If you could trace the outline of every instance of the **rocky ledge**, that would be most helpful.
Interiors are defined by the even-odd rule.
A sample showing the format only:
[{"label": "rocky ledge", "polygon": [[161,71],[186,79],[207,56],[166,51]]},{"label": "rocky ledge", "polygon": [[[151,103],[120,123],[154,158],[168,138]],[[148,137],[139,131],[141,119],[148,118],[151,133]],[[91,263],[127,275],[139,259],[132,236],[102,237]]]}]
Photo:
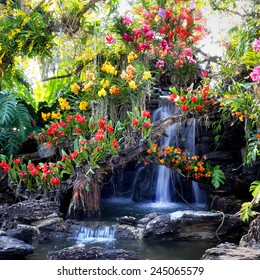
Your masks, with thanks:
[{"label": "rocky ledge", "polygon": [[128,239],[141,238],[151,240],[219,240],[217,239],[225,240],[231,238],[240,238],[242,234],[243,223],[237,216],[231,215],[226,215],[220,212],[192,211],[186,210],[188,211],[179,211],[167,214],[160,215],[153,213],[147,215],[143,218],[136,222],[136,226],[129,226],[129,223],[124,225],[120,224],[116,233],[117,239]]},{"label": "rocky ledge", "polygon": [[251,222],[250,227],[248,233],[241,238],[239,245],[232,244],[227,242],[219,245],[217,247],[211,248],[206,251],[202,257],[203,260],[260,260],[260,215],[256,219]]},{"label": "rocky ledge", "polygon": [[4,260],[13,259],[21,259],[26,256],[33,253],[35,248],[31,245],[27,244],[24,242],[15,238],[14,238],[7,236],[0,236],[0,259],[6,259]]},{"label": "rocky ledge", "polygon": [[122,250],[123,249],[112,250],[106,249],[99,247],[93,247],[88,250],[87,251],[84,244],[79,244],[74,246],[73,246],[57,251],[53,251],[49,252],[48,257],[49,260],[136,260],[140,258],[138,253],[130,251]]}]

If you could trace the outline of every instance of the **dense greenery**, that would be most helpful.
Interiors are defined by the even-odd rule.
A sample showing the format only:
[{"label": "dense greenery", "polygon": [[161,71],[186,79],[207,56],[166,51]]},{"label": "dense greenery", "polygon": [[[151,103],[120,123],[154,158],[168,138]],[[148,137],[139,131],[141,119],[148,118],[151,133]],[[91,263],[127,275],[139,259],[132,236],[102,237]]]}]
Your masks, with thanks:
[{"label": "dense greenery", "polygon": [[[243,123],[246,143],[246,152],[244,158],[244,165],[253,165],[260,155],[260,91],[259,87],[260,75],[260,46],[259,19],[260,7],[257,1],[250,1],[242,13],[237,10],[237,1],[215,1],[158,0],[138,1],[128,10],[121,14],[117,0],[105,1],[99,0],[81,1],[36,1],[1,1],[0,8],[0,144],[2,156],[1,166],[4,173],[8,173],[10,181],[17,186],[25,185],[28,190],[59,188],[64,177],[74,176],[78,165],[86,165],[85,175],[89,176],[98,170],[101,164],[115,158],[119,153],[135,144],[132,136],[135,131],[143,140],[148,141],[153,126],[146,105],[153,93],[152,85],[165,86],[168,90],[168,100],[178,105],[182,115],[206,118],[207,114],[214,110],[222,113],[222,118],[215,126],[217,131],[221,132],[222,124],[228,122]],[[200,43],[206,35],[205,20],[201,8],[209,3],[213,9],[234,13],[241,17],[241,24],[231,28],[223,44],[226,50],[224,59],[213,60],[200,51]],[[224,175],[218,166],[206,166],[197,158],[191,158],[185,154],[176,154],[178,147],[165,147],[158,159],[160,164],[170,163],[180,169],[182,173],[197,180],[211,178],[212,185],[217,188],[224,183]],[[29,134],[31,140],[35,139],[41,149],[50,149],[46,153],[54,153],[58,156],[56,162],[44,162],[40,163],[28,162],[17,156],[21,143],[28,139]],[[241,210],[241,217],[246,221],[252,214],[252,205],[259,203],[259,183],[253,182],[251,188],[254,199],[249,204],[244,204]],[[150,143],[149,156],[158,155],[159,151],[153,148],[156,143]],[[40,73],[26,70],[31,67],[36,69],[40,65]],[[36,83],[36,76],[42,78]],[[86,189],[91,189],[88,183]]]}]

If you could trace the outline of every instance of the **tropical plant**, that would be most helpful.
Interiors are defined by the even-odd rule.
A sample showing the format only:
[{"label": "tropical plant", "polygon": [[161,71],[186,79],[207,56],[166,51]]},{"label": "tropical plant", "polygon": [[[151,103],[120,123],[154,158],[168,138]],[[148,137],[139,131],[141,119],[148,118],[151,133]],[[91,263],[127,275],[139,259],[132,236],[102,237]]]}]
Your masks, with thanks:
[{"label": "tropical plant", "polygon": [[1,91],[0,94],[0,141],[1,153],[9,155],[18,153],[19,148],[24,141],[28,139],[28,135],[32,132],[32,126],[31,117],[25,105],[17,101],[16,97],[10,92],[6,91]]}]

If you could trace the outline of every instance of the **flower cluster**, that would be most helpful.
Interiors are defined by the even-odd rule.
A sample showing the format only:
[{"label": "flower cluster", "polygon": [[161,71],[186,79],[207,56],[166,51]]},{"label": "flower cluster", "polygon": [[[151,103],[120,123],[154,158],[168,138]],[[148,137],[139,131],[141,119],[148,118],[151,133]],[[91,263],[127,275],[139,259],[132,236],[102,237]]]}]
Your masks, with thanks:
[{"label": "flower cluster", "polygon": [[[250,76],[253,82],[259,82],[260,80],[260,65],[257,65],[257,66],[253,68],[252,73],[251,71]],[[259,52],[260,54],[260,38],[256,39],[255,39],[252,45],[253,49],[256,54],[256,56]],[[259,59],[259,56],[258,57]],[[259,60],[258,61],[259,63]]]},{"label": "flower cluster", "polygon": [[175,102],[176,104],[177,105],[181,107],[182,112],[186,113],[187,112],[198,113],[202,111],[206,111],[209,107],[215,105],[216,101],[214,95],[211,94],[210,90],[210,86],[206,84],[201,88],[193,89],[193,85],[187,88],[185,91],[181,88],[179,92],[175,87],[169,89],[173,93],[169,96],[169,100]]},{"label": "flower cluster", "polygon": [[151,114],[149,111],[145,110],[144,110],[140,112],[135,106],[135,111],[133,112],[128,112],[128,116],[131,121],[131,126],[132,124],[133,131],[139,132],[141,133],[143,138],[145,139],[148,138],[151,132],[152,126],[151,119],[150,121]]},{"label": "flower cluster", "polygon": [[174,65],[175,69],[190,68],[198,62],[194,59],[192,47],[195,43],[199,41],[205,33],[203,26],[204,24],[204,20],[201,13],[194,5],[190,5],[190,7],[181,6],[177,4],[170,8],[164,9],[158,6],[152,6],[148,9],[141,6],[133,8],[133,15],[127,15],[123,16],[118,24],[120,27],[118,31],[122,37],[122,40],[128,44],[132,44],[138,53],[147,52],[154,55],[156,59],[155,68],[160,69],[165,68],[168,61],[169,65]]},{"label": "flower cluster", "polygon": [[160,164],[165,165],[171,168],[172,167],[180,169],[185,176],[195,178],[196,180],[200,180],[204,178],[211,178],[211,170],[209,166],[205,164],[204,159],[200,159],[199,156],[191,156],[186,152],[179,148],[171,146],[164,146],[161,148],[156,144],[151,144],[149,149],[147,150],[148,158],[152,159]]}]

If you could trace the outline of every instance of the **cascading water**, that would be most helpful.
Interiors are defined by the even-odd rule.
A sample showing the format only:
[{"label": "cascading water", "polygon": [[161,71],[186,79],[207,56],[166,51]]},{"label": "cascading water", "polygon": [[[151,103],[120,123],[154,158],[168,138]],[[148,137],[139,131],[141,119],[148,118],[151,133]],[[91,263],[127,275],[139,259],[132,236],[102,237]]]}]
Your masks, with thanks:
[{"label": "cascading water", "polygon": [[[172,175],[172,171],[168,168],[162,165],[158,165],[157,170],[157,175],[155,181],[156,188],[155,197],[155,202],[159,203],[163,203],[166,204],[171,202],[172,200],[171,185]],[[166,132],[168,136],[163,138],[160,144],[162,146],[167,146],[174,145],[178,141],[177,137],[178,123],[176,123],[171,126],[167,128]],[[168,105],[162,105],[154,112],[153,117],[153,121],[157,121],[158,120],[163,119],[173,114],[176,106],[172,106]]]},{"label": "cascading water", "polygon": [[[187,202],[202,206],[205,206],[207,197],[206,191],[200,189],[198,183],[194,181],[190,183],[185,182],[178,173],[169,169],[162,165],[156,165],[156,175],[150,185],[155,185],[155,203],[160,206],[166,206],[172,202],[179,203]],[[178,122],[168,127],[166,131],[167,137],[163,137],[159,146],[171,146],[180,147],[186,150],[191,155],[195,155],[196,125],[196,119],[192,118],[185,123]],[[163,98],[158,109],[154,111],[152,119],[153,122],[165,118],[174,114],[180,114],[179,108],[168,102]],[[136,176],[141,174],[145,169],[141,167],[136,171]],[[133,188],[140,180],[135,177],[133,181]],[[142,169],[140,173],[140,168]]]},{"label": "cascading water", "polygon": [[116,227],[114,226],[108,226],[100,225],[98,226],[93,228],[85,227],[81,227],[77,233],[76,238],[78,241],[83,242],[89,243],[100,242],[109,242],[115,240],[114,235],[115,235]]}]

